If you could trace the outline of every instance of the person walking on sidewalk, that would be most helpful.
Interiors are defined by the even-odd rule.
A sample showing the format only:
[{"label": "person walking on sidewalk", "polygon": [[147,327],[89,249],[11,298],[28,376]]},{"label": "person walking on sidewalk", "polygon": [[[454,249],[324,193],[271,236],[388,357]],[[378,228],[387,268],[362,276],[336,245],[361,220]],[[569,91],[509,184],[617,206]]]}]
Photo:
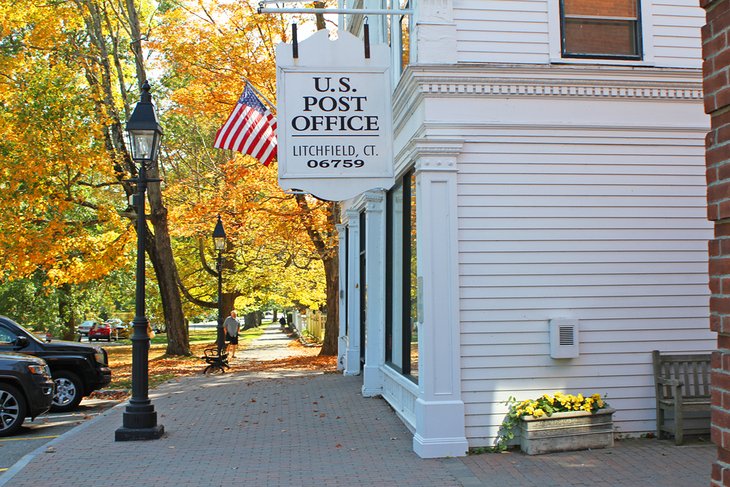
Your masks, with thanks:
[{"label": "person walking on sidewalk", "polygon": [[238,343],[238,339],[240,324],[236,316],[236,311],[232,310],[229,317],[227,317],[223,324],[226,336],[225,335],[226,340],[229,344],[229,350],[231,354],[231,358],[235,358],[235,354]]}]

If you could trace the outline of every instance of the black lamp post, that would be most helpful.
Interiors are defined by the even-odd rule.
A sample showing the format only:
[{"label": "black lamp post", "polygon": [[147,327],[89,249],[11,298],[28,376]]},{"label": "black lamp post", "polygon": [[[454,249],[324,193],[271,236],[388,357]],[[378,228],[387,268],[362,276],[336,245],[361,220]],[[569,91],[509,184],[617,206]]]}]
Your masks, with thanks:
[{"label": "black lamp post", "polygon": [[157,424],[157,415],[148,396],[148,353],[150,342],[145,306],[145,238],[146,234],[145,195],[147,182],[160,181],[156,179],[147,179],[147,171],[157,160],[162,133],[151,97],[149,84],[145,80],[140,99],[126,125],[132,159],[138,166],[138,174],[134,180],[137,185],[137,193],[134,200],[137,214],[137,251],[135,316],[133,320],[132,353],[132,396],[123,414],[123,426],[115,431],[115,441],[147,440],[160,438],[164,432],[164,427]]},{"label": "black lamp post", "polygon": [[225,347],[223,324],[224,320],[222,306],[222,272],[223,268],[222,261],[222,253],[226,247],[226,234],[219,214],[217,221],[212,237],[214,242],[214,246],[218,253],[217,256],[217,265],[216,265],[218,281],[218,315],[217,338],[217,347],[220,356],[221,350]]}]

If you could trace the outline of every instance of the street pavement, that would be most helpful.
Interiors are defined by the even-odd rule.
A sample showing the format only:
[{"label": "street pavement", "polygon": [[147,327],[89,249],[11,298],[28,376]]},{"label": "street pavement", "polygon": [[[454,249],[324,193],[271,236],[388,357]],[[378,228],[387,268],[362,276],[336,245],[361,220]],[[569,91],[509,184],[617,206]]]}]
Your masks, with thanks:
[{"label": "street pavement", "polygon": [[0,476],[0,486],[152,486],[156,485],[195,486],[427,486],[562,487],[603,485],[610,487],[662,486],[690,487],[708,485],[715,448],[705,442],[676,447],[671,441],[651,439],[621,440],[611,449],[528,456],[518,452],[473,455],[462,458],[420,459],[412,451],[412,435],[383,399],[361,397],[361,377],[346,377],[339,374],[265,368],[265,373],[246,370],[245,364],[298,353],[296,347],[287,347],[288,339],[274,324],[251,347],[236,354],[244,369],[221,375],[186,377],[165,383],[149,393],[166,434],[159,440],[136,442],[114,442],[114,432],[122,423],[122,405],[111,409],[33,451]]},{"label": "street pavement", "polygon": [[34,422],[27,419],[17,434],[7,437],[0,438],[0,473],[4,472],[24,456],[68,431],[100,414],[107,409],[119,403],[119,400],[84,398],[76,411],[68,412],[48,412],[35,418]]}]

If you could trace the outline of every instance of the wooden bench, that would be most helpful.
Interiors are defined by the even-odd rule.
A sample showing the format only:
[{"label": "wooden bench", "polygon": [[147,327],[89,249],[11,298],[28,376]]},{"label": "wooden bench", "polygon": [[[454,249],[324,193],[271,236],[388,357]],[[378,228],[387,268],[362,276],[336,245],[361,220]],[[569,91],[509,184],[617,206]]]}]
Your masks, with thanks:
[{"label": "wooden bench", "polygon": [[[685,412],[710,412],[710,354],[662,354],[655,349],[652,353],[656,398],[657,437],[661,439],[663,431],[673,434],[677,445],[682,445],[685,431]],[[668,424],[666,417],[667,410],[673,412],[673,424]]]}]

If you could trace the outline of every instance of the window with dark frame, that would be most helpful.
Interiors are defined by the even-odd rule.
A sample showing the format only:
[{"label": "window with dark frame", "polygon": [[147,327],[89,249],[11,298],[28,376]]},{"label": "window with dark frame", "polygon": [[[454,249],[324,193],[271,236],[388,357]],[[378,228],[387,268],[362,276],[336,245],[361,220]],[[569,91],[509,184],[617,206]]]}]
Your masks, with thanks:
[{"label": "window with dark frame", "polygon": [[641,59],[642,51],[641,41],[640,0],[560,0],[560,7],[562,46],[562,57],[617,59]]},{"label": "window with dark frame", "polygon": [[417,307],[417,294],[416,273],[415,174],[411,170],[388,192],[386,200],[387,211],[386,262],[386,319],[385,342],[386,363],[417,383],[418,369],[417,323],[416,311]]},{"label": "window with dark frame", "polygon": [[366,325],[367,315],[367,276],[366,272],[367,266],[366,244],[367,240],[366,235],[366,215],[365,211],[361,211],[359,215],[359,267],[360,275],[359,279],[360,283],[359,293],[360,301],[360,355],[361,367],[365,364],[366,335],[367,329]]}]

